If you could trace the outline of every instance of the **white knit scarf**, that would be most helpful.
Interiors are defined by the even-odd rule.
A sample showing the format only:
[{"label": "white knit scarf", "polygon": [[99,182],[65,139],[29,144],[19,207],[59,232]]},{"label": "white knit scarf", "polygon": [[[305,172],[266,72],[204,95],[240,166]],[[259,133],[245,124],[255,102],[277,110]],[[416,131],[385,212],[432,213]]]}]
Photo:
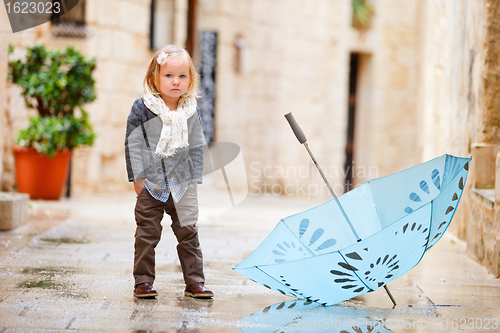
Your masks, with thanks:
[{"label": "white knit scarf", "polygon": [[179,102],[176,110],[170,110],[160,96],[157,96],[150,91],[149,87],[146,86],[143,91],[142,99],[147,108],[160,117],[163,123],[159,142],[156,148],[156,154],[162,157],[168,157],[174,155],[179,148],[187,147],[189,145],[188,140],[188,136],[187,119],[191,117],[196,111],[196,101],[194,97],[188,97],[181,100]]}]

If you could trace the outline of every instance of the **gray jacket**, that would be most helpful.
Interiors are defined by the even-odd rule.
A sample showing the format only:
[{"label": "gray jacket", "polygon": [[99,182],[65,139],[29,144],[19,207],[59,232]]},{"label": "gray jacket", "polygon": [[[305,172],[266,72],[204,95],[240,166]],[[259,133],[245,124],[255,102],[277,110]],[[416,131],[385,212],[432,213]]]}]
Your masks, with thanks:
[{"label": "gray jacket", "polygon": [[196,113],[187,120],[188,125],[189,145],[188,147],[178,149],[174,155],[167,158],[162,158],[155,154],[156,147],[159,140],[163,124],[160,117],[149,110],[143,102],[141,97],[135,100],[127,120],[127,126],[125,142],[125,152],[128,177],[129,182],[139,178],[145,178],[155,184],[164,187],[167,176],[175,176],[181,185],[187,185],[193,181],[202,182],[203,162],[203,137],[201,123],[201,119],[198,107]]}]

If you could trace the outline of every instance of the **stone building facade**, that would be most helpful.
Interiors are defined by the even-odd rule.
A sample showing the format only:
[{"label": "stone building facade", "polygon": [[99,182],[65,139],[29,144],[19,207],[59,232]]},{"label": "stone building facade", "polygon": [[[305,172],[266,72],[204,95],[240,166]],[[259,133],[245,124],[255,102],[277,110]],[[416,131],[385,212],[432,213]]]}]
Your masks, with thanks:
[{"label": "stone building facade", "polygon": [[499,170],[499,165],[496,161],[496,154],[499,150],[500,109],[497,95],[500,71],[498,57],[500,50],[498,45],[500,17],[500,5],[497,1],[485,0],[483,1],[423,1],[421,5],[421,32],[419,53],[418,130],[417,140],[421,160],[426,160],[445,152],[462,156],[469,156],[473,158],[466,189],[451,229],[460,238],[466,240],[469,254],[487,267],[496,276],[500,276],[500,221],[498,213],[499,206],[494,203],[500,199],[500,182],[495,182],[495,170]]},{"label": "stone building facade", "polygon": [[[500,21],[500,8],[496,0],[371,0],[375,15],[369,27],[362,30],[352,28],[352,8],[350,0],[156,0],[159,8],[170,8],[171,26],[156,38],[183,46],[187,45],[189,27],[196,29],[192,55],[199,66],[202,56],[198,34],[211,31],[216,38],[215,107],[214,123],[215,141],[228,141],[240,145],[248,177],[239,184],[255,195],[293,195],[328,198],[329,194],[303,147],[297,142],[282,115],[292,112],[307,136],[309,145],[338,194],[344,191],[346,181],[359,184],[369,179],[390,174],[446,153],[474,157],[466,189],[450,231],[466,241],[470,254],[498,276],[500,248],[500,182],[494,181],[500,169],[496,154],[500,149],[500,110],[497,95],[499,74],[497,41]],[[94,147],[75,152],[73,187],[75,191],[118,191],[130,188],[126,180],[123,152],[123,139],[126,118],[133,100],[140,94],[142,78],[151,55],[149,36],[152,0],[86,0],[85,16],[90,36],[79,40],[52,37],[49,23],[21,33],[0,35],[0,112],[1,118],[0,153],[3,157],[3,187],[12,182],[10,144],[13,135],[27,120],[28,113],[23,107],[16,90],[6,84],[7,45],[12,44],[18,49],[40,42],[52,48],[72,44],[89,56],[97,57],[98,69],[96,75],[98,100],[87,107],[99,136]],[[0,7],[0,25],[5,23],[5,14]]]},{"label": "stone building facade", "polygon": [[218,46],[216,135],[218,141],[229,140],[240,144],[246,156],[251,191],[305,195],[329,195],[307,154],[294,138],[283,116],[286,112],[292,112],[308,137],[308,143],[339,193],[344,190],[348,118],[350,61],[353,55],[358,56],[356,100],[356,119],[352,171],[355,184],[417,164],[421,159],[418,140],[418,99],[421,39],[421,1],[372,0],[376,14],[369,30],[359,30],[352,28],[352,2],[343,0],[283,1],[207,1],[200,2],[198,29],[218,31]]}]

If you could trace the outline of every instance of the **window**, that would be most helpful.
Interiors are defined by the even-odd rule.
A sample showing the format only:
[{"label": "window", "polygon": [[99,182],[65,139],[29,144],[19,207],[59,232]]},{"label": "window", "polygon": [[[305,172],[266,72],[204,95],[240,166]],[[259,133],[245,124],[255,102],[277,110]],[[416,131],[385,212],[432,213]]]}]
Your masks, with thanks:
[{"label": "window", "polygon": [[157,50],[165,45],[172,44],[173,40],[174,14],[175,7],[174,4],[174,0],[151,0],[151,16],[150,39],[150,46],[152,50]]},{"label": "window", "polygon": [[215,115],[216,79],[217,51],[217,32],[215,31],[206,30],[201,32],[201,48],[200,46],[201,60],[200,70],[201,80],[200,85],[202,93],[202,97],[199,99],[198,104],[201,113],[203,130],[206,141],[209,143],[214,141],[215,131],[215,123],[214,119]]},{"label": "window", "polygon": [[54,6],[59,6],[63,9],[60,14],[52,13],[51,21],[55,28],[53,35],[57,37],[76,38],[84,38],[89,35],[89,31],[85,27],[85,0],[53,0]]}]

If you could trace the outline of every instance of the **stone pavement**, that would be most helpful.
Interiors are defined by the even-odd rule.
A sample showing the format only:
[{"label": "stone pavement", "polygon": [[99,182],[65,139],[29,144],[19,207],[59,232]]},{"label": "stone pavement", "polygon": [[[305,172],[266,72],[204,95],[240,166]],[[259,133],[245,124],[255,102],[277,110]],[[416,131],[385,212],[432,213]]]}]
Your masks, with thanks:
[{"label": "stone pavement", "polygon": [[439,331],[500,332],[500,283],[481,266],[467,257],[462,243],[447,235],[428,253],[417,267],[388,285],[399,305],[394,309],[383,289],[331,307],[319,307],[278,294],[261,286],[232,270],[234,266],[247,256],[266,236],[281,218],[314,207],[322,202],[268,195],[248,196],[237,208],[211,218],[211,207],[216,207],[222,200],[223,192],[214,192],[204,201],[209,204],[202,207],[199,226],[200,238],[204,254],[207,285],[215,294],[214,300],[195,300],[183,296],[184,286],[175,248],[176,241],[165,219],[162,240],[157,249],[157,276],[155,287],[159,294],[157,300],[137,300],[132,295],[133,282],[132,275],[134,226],[133,211],[136,196],[131,192],[118,195],[81,195],[59,201],[34,201],[30,223],[13,231],[0,233],[0,332],[51,332],[68,331],[91,332],[268,332],[321,331],[354,332],[422,332]]}]

